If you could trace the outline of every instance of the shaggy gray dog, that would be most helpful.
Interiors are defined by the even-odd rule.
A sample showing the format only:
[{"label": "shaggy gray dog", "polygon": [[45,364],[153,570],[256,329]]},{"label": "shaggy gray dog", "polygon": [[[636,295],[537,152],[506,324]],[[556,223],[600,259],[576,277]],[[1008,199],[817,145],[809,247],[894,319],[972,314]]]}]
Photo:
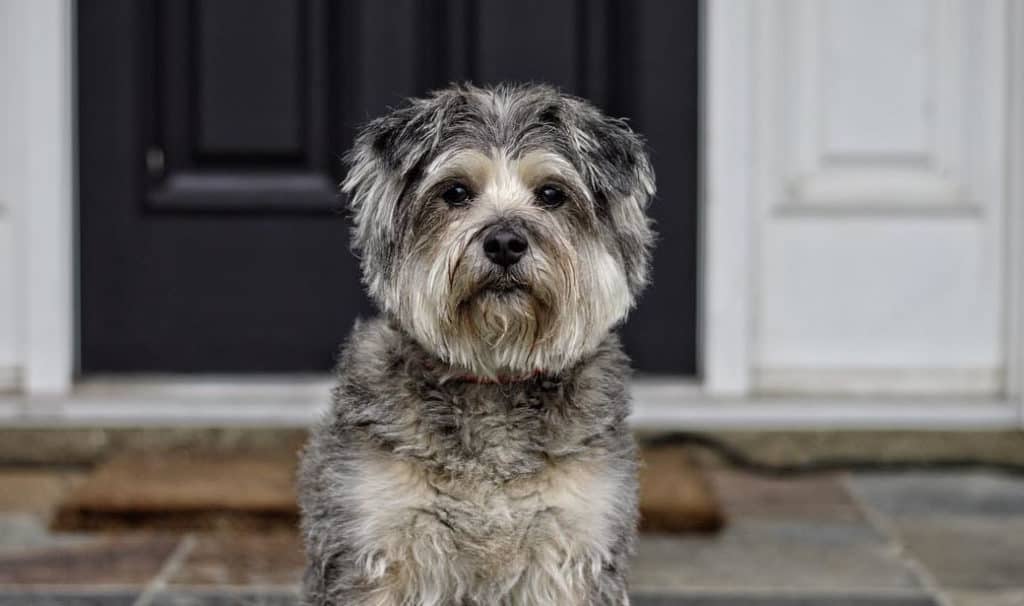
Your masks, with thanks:
[{"label": "shaggy gray dog", "polygon": [[653,174],[641,140],[620,120],[608,118],[582,100],[539,85],[478,88],[462,84],[415,101],[367,125],[356,140],[345,185],[354,215],[353,245],[361,257],[365,285],[383,315],[357,323],[341,355],[332,411],[313,432],[300,468],[300,496],[308,561],[303,598],[309,605],[627,605],[625,575],[637,528],[636,449],[625,422],[630,407],[626,386],[630,366],[612,329],[622,322],[646,282],[653,234],[645,210],[654,192]]}]

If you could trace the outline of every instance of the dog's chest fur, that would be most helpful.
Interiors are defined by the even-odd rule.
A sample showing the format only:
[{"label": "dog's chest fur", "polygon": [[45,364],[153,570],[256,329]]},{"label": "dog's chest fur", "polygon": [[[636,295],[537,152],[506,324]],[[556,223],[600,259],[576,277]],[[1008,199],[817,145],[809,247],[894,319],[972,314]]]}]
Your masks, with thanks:
[{"label": "dog's chest fur", "polygon": [[623,423],[628,410],[624,389],[625,360],[613,338],[593,358],[556,380],[539,377],[509,386],[445,380],[431,369],[433,363],[419,347],[382,320],[358,325],[344,353],[332,417],[316,432],[304,457],[302,501],[307,544],[320,559],[336,558],[346,569],[319,591],[347,598],[345,588],[372,585],[382,603],[398,603],[412,595],[422,604],[583,603],[596,575],[621,564],[630,549],[635,518],[635,463],[632,441]]},{"label": "dog's chest fur", "polygon": [[480,477],[437,474],[414,462],[379,457],[365,459],[362,469],[352,479],[350,497],[357,502],[360,530],[352,533],[364,547],[387,545],[387,551],[407,562],[418,553],[434,562],[441,556],[470,583],[474,578],[515,580],[528,559],[545,556],[583,566],[598,566],[609,557],[610,520],[607,513],[619,483],[596,472],[591,464],[575,461],[554,464],[527,477],[502,483]]}]

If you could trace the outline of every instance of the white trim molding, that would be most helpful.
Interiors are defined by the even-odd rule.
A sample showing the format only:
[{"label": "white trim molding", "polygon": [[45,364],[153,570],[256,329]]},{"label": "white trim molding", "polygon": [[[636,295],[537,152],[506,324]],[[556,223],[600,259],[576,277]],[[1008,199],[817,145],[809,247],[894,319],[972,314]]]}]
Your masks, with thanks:
[{"label": "white trim molding", "polygon": [[1007,34],[1009,57],[1007,63],[1008,90],[1007,171],[1008,244],[1007,253],[1009,258],[1007,279],[1008,289],[1006,320],[1008,341],[1007,350],[1007,393],[1018,402],[1020,426],[1024,428],[1024,1],[1009,2],[1008,29]]},{"label": "white trim molding", "polygon": [[826,395],[862,397],[873,397],[878,395],[919,397],[930,396],[940,397],[953,396],[982,397],[1002,393],[1005,382],[1004,374],[1000,369],[955,367],[947,368],[853,368],[845,367],[840,369],[818,368],[756,368],[753,373],[759,395],[806,396]]},{"label": "white trim molding", "polygon": [[[307,427],[321,417],[328,408],[332,378],[325,376],[300,376],[292,377],[246,377],[110,379],[91,379],[78,383],[72,393],[64,396],[0,396],[0,425],[11,427],[216,427]],[[1017,402],[1000,398],[898,398],[798,397],[718,398],[703,392],[696,383],[688,381],[638,378],[631,386],[634,410],[629,420],[634,429],[652,431],[737,429],[775,431],[804,430],[891,430],[902,429],[962,431],[1016,428],[1017,424]]]},{"label": "white trim molding", "polygon": [[704,2],[704,18],[702,122],[703,161],[702,252],[702,329],[701,333],[702,375],[705,391],[714,395],[736,397],[746,395],[750,386],[752,315],[751,255],[755,248],[752,218],[753,118],[752,92],[755,75],[752,66],[754,27],[754,3],[749,0]]},{"label": "white trim molding", "polygon": [[74,263],[73,259],[75,206],[74,167],[75,140],[73,128],[73,7],[70,0],[36,0],[14,3],[8,15],[22,21],[22,45],[20,80],[8,90],[18,90],[23,101],[20,139],[24,144],[25,168],[17,201],[21,263],[20,290],[23,298],[20,308],[23,348],[22,389],[29,394],[63,394],[69,390],[72,382],[74,354]]}]

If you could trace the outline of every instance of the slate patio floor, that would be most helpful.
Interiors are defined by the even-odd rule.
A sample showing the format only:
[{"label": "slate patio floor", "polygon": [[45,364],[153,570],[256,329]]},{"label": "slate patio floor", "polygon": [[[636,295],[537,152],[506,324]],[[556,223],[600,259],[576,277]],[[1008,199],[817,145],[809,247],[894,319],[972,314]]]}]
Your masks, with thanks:
[{"label": "slate patio floor", "polygon": [[[643,535],[631,574],[635,605],[643,606],[1024,606],[1024,479],[987,473],[833,474],[786,479],[769,479],[719,467],[711,475],[730,519],[725,530],[717,535]],[[204,533],[54,534],[46,529],[46,519],[59,496],[82,477],[77,471],[0,470],[0,605],[152,606],[293,605],[303,558],[294,532],[282,531],[259,534]]]}]

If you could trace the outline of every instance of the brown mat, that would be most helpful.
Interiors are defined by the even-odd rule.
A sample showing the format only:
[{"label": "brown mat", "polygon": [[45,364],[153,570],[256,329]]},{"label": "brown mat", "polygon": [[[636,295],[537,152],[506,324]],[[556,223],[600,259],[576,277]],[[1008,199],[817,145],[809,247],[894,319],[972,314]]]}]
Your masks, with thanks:
[{"label": "brown mat", "polygon": [[[296,526],[298,515],[294,486],[296,458],[293,450],[272,453],[244,454],[207,453],[190,455],[179,453],[148,454],[125,453],[97,466],[90,476],[70,493],[57,510],[52,525],[56,530],[113,530],[148,528],[180,530],[233,528],[260,529]],[[678,532],[715,530],[723,524],[720,509],[708,481],[682,448],[663,448],[643,452],[645,464],[641,471],[641,515],[643,530]]]},{"label": "brown mat", "polygon": [[725,523],[724,515],[710,482],[700,467],[683,447],[668,446],[656,448],[646,448],[641,451],[642,465],[639,476],[640,484],[640,498],[641,530],[649,532],[713,532],[719,530]]},{"label": "brown mat", "polygon": [[295,527],[298,516],[294,486],[296,456],[289,452],[276,453],[242,454],[211,453],[204,456],[173,453],[141,455],[132,452],[119,455],[96,467],[92,474],[60,504],[51,525],[56,530],[111,530],[136,528],[187,529]]}]

